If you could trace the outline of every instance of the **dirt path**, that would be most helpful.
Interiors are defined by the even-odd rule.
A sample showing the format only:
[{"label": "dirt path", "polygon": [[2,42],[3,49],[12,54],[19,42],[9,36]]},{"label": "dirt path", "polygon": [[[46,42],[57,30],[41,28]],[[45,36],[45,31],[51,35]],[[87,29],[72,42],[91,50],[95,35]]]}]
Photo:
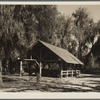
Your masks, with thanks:
[{"label": "dirt path", "polygon": [[33,77],[33,82],[30,84],[29,78],[30,80],[29,76],[21,76],[23,77],[17,76],[3,76],[3,80],[4,84],[1,88],[0,86],[0,92],[100,92],[100,75],[84,74],[79,78],[66,78],[62,79],[58,78],[54,78],[42,77],[40,82],[39,84],[35,84],[36,82],[34,78]]}]

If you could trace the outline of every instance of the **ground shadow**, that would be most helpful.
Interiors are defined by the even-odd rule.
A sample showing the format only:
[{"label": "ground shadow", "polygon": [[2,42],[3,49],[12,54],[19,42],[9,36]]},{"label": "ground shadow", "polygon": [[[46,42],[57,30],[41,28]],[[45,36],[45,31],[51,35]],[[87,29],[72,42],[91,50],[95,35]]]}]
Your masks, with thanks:
[{"label": "ground shadow", "polygon": [[18,81],[16,79],[12,79],[7,77],[2,77],[3,82],[9,82]]},{"label": "ground shadow", "polygon": [[100,75],[96,74],[98,75],[94,74],[89,74],[91,75],[85,75],[87,76],[81,75],[80,78],[100,78]]}]

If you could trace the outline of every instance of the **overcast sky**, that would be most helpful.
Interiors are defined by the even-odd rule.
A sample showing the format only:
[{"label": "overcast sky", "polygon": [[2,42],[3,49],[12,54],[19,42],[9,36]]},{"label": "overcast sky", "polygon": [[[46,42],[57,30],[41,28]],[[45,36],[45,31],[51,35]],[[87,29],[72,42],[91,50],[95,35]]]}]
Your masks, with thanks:
[{"label": "overcast sky", "polygon": [[94,22],[97,22],[100,18],[100,6],[98,5],[92,5],[94,6],[90,5],[89,6],[87,5],[81,5],[83,6],[77,5],[71,5],[73,6],[69,5],[58,5],[57,7],[59,12],[61,12],[61,13],[66,15],[70,15],[74,12],[76,12],[74,11],[80,7],[88,8],[87,9],[89,13],[89,16],[94,19]]}]

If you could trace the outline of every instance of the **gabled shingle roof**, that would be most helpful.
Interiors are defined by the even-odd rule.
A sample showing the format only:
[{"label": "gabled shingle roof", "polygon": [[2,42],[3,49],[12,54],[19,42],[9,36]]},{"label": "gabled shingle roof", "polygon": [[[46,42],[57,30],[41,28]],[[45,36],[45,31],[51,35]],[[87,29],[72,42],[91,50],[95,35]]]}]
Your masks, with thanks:
[{"label": "gabled shingle roof", "polygon": [[77,58],[65,49],[63,49],[61,48],[50,44],[42,41],[38,41],[41,43],[53,52],[63,60],[67,63],[78,64],[84,65],[83,64],[78,58]]}]

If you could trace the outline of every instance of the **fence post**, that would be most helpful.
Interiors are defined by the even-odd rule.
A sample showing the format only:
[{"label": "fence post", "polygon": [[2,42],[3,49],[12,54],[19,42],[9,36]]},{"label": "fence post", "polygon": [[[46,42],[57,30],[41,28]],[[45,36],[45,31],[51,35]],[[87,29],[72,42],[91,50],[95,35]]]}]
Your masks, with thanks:
[{"label": "fence post", "polygon": [[40,77],[41,79],[42,73],[42,63],[40,61],[40,67],[39,65],[40,69],[39,71]]},{"label": "fence post", "polygon": [[68,76],[68,69],[67,71],[67,78]]},{"label": "fence post", "polygon": [[73,76],[73,69],[72,71],[72,78]]},{"label": "fence post", "polygon": [[20,76],[22,76],[22,69],[23,71],[22,66],[22,61],[20,61]]},{"label": "fence post", "polygon": [[61,68],[61,79],[63,76],[63,70]]}]

